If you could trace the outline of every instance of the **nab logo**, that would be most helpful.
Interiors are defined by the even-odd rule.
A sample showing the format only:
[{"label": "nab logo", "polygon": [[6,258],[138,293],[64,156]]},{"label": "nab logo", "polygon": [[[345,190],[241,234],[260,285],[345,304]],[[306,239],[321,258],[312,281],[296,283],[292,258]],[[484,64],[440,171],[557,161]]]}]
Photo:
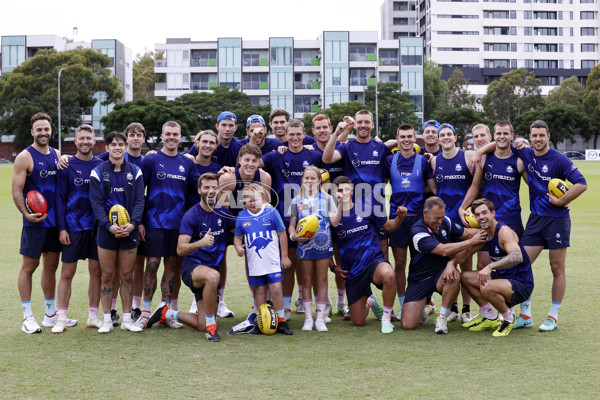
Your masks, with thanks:
[{"label": "nab logo", "polygon": [[157,174],[157,178],[161,180],[164,180],[166,176],[166,173],[164,172],[158,172]]}]

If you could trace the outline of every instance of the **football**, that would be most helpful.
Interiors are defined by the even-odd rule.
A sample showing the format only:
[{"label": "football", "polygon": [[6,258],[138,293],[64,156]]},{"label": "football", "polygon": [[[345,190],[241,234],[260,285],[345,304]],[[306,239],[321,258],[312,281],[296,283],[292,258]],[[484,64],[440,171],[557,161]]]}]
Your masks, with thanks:
[{"label": "football", "polygon": [[328,170],[324,169],[320,169],[322,183],[328,183],[330,179],[330,176]]},{"label": "football", "polygon": [[265,335],[272,335],[276,332],[278,325],[278,319],[274,309],[270,304],[264,302],[258,309],[257,316],[257,320],[258,326],[261,332]]},{"label": "football", "polygon": [[[414,143],[414,145],[413,145],[415,153],[416,153],[420,154],[421,150],[421,148],[418,144]],[[398,152],[399,151],[399,147],[397,146],[391,149],[391,153],[394,154]]]},{"label": "football", "polygon": [[44,197],[39,191],[32,190],[27,193],[26,202],[26,206],[29,212],[32,213],[46,215],[48,210],[46,199]]},{"label": "football", "polygon": [[552,178],[548,184],[548,189],[550,194],[558,198],[562,197],[572,186],[572,184],[563,180],[556,178]]},{"label": "football", "polygon": [[465,216],[465,220],[468,224],[470,228],[480,228],[480,224],[479,223],[472,212],[471,207],[470,207],[466,209],[467,214]]},{"label": "football", "polygon": [[130,222],[130,217],[127,211],[123,206],[117,204],[112,206],[109,212],[109,221],[113,224],[120,226],[124,226]]},{"label": "football", "polygon": [[309,215],[309,216],[302,218],[298,223],[296,228],[296,232],[298,235],[308,239],[312,238],[317,231],[319,227],[319,218],[314,215]]}]

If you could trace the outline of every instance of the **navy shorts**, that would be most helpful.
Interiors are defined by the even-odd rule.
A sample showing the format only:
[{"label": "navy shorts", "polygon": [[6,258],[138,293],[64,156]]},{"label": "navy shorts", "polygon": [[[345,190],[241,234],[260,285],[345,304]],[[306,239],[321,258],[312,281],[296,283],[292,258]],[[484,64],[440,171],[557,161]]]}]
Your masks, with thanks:
[{"label": "navy shorts", "polygon": [[284,223],[286,234],[287,239],[288,243],[288,249],[293,248],[297,248],[298,246],[298,242],[290,240],[289,231],[290,222],[289,220],[287,221],[283,221]]},{"label": "navy shorts", "polygon": [[283,279],[283,272],[275,272],[277,273],[272,273],[264,275],[258,276],[248,276],[249,286],[264,286],[273,283],[281,282]]},{"label": "navy shorts", "polygon": [[32,258],[40,258],[42,253],[51,252],[61,253],[61,244],[59,240],[59,235],[57,227],[23,227],[22,232],[20,248],[20,254]]},{"label": "navy shorts", "polygon": [[506,279],[511,283],[513,292],[512,298],[510,304],[506,303],[509,308],[521,303],[530,298],[533,288],[525,285],[521,282],[517,280],[511,279]]},{"label": "navy shorts", "polygon": [[422,215],[411,215],[405,217],[402,223],[399,228],[395,231],[389,233],[389,245],[392,247],[403,248],[408,247],[412,238],[410,232],[410,228],[417,222],[422,219]]},{"label": "navy shorts", "polygon": [[100,248],[108,250],[124,250],[136,248],[139,244],[138,239],[138,233],[137,229],[131,232],[129,236],[121,238],[116,238],[113,234],[106,230],[102,228],[98,228],[97,240],[97,244]]},{"label": "navy shorts", "polygon": [[[348,301],[348,305],[351,305],[363,297],[367,297],[372,294],[371,285],[373,282],[373,276],[378,265],[383,262],[390,263],[386,258],[380,258],[369,263],[359,276],[355,277],[351,280],[346,280],[346,292]],[[384,286],[375,284],[376,287],[381,290]]]},{"label": "navy shorts", "polygon": [[69,236],[71,244],[62,246],[62,255],[61,259],[63,263],[71,263],[87,259],[98,261],[97,236],[96,231],[91,229],[89,230],[74,232],[69,232]]},{"label": "navy shorts", "polygon": [[524,246],[542,246],[546,249],[557,249],[570,247],[570,238],[571,222],[570,217],[548,217],[531,214],[527,222],[525,230],[520,243]]},{"label": "navy shorts", "polygon": [[146,244],[145,253],[146,257],[170,257],[177,256],[177,247],[179,232],[177,229],[147,228],[146,231]]},{"label": "navy shorts", "polygon": [[[516,233],[519,239],[519,241],[522,237],[524,232],[524,229],[521,223],[516,223],[518,224],[505,224],[509,227]],[[479,251],[488,251],[488,249],[487,242],[485,242],[483,246]]]},{"label": "navy shorts", "polygon": [[[204,287],[196,288],[193,287],[192,273],[200,264],[193,262],[184,261],[181,268],[181,279],[184,284],[191,290],[194,295],[195,301],[197,302],[203,298],[203,291]],[[214,269],[218,271],[219,269],[218,267],[210,266],[209,267]]]},{"label": "navy shorts", "polygon": [[430,298],[433,292],[437,292],[437,283],[445,268],[444,268],[434,275],[422,280],[417,282],[413,282],[409,281],[407,285],[404,303],[412,302]]}]

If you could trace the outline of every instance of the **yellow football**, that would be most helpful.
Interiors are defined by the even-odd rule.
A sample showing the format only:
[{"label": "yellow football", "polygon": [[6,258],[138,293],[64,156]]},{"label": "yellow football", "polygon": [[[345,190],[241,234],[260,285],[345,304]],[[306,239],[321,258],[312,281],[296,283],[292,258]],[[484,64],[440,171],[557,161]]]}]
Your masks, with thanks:
[{"label": "yellow football", "polygon": [[480,224],[479,223],[472,212],[471,207],[470,207],[466,209],[467,214],[465,216],[465,220],[468,224],[470,228],[480,228]]},{"label": "yellow football", "polygon": [[391,149],[391,153],[394,154],[398,152],[399,152],[399,147],[397,146]]},{"label": "yellow football", "polygon": [[127,211],[123,206],[117,204],[112,206],[109,212],[109,221],[113,224],[120,226],[124,226],[130,222],[130,217]]},{"label": "yellow football", "polygon": [[263,303],[258,309],[257,312],[257,319],[258,327],[264,335],[273,335],[277,330],[278,324],[278,320],[274,307],[267,303]]},{"label": "yellow football", "polygon": [[554,179],[551,179],[548,185],[548,189],[550,194],[558,198],[562,197],[572,186],[572,184],[563,180],[556,178],[552,178]]},{"label": "yellow football", "polygon": [[313,215],[309,215],[309,216],[302,218],[298,223],[296,228],[296,232],[299,236],[310,239],[317,231],[319,227],[319,220],[317,216]]},{"label": "yellow football", "polygon": [[328,183],[330,179],[330,177],[329,173],[327,169],[320,169],[321,176],[322,182],[323,183]]},{"label": "yellow football", "polygon": [[421,152],[421,148],[417,143],[413,143],[415,144],[413,145],[415,153],[416,153],[420,154]]}]

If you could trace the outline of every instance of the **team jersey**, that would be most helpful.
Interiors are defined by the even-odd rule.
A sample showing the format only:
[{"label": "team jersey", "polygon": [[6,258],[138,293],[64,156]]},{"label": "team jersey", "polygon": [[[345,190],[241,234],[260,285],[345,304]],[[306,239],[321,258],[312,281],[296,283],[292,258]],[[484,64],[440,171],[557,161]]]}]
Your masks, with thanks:
[{"label": "team jersey", "polygon": [[285,231],[285,227],[279,214],[275,208],[263,205],[262,209],[258,213],[254,214],[247,209],[242,210],[238,215],[235,227],[235,236],[243,236],[244,240],[248,265],[248,270],[249,276],[261,276],[282,271],[281,266],[281,261],[280,246],[278,232]]},{"label": "team jersey", "polygon": [[257,169],[253,178],[249,182],[244,182],[239,172],[239,168],[235,168],[235,172],[236,184],[234,189],[232,190],[230,199],[229,200],[229,209],[233,215],[237,217],[237,216],[245,207],[245,203],[243,195],[243,189],[245,185],[250,183],[254,183],[261,184],[260,173],[260,169]]},{"label": "team jersey", "polygon": [[[227,166],[234,167],[237,165],[237,161],[239,150],[241,147],[238,140],[233,136],[230,143],[227,147],[220,144],[219,143],[216,149],[212,156],[213,160],[219,164],[223,166]],[[187,153],[196,157],[198,154],[198,150],[196,146],[192,146]]]},{"label": "team jersey", "polygon": [[331,234],[331,227],[329,217],[329,213],[336,213],[337,207],[332,196],[319,191],[315,197],[311,198],[298,196],[293,199],[290,209],[291,216],[296,216],[298,221],[310,215],[316,215],[319,220],[319,226],[317,231],[309,241],[305,242],[298,242],[298,246],[296,254],[298,258],[307,259],[319,259],[332,257],[333,248]]},{"label": "team jersey", "polygon": [[[338,226],[333,229],[337,239],[337,243],[341,256],[343,268],[348,271],[347,276],[347,280],[352,280],[360,275],[370,263],[378,259],[384,259],[385,257],[381,250],[380,240],[377,231],[384,225],[387,220],[385,217],[368,212],[357,211],[356,204],[351,210],[343,212],[341,220]],[[366,210],[370,210],[367,206]]]},{"label": "team jersey", "polygon": [[408,158],[403,157],[401,153],[397,153],[390,155],[385,159],[385,165],[386,177],[390,179],[390,183],[392,187],[392,193],[390,199],[390,219],[396,218],[396,211],[399,206],[405,206],[408,210],[408,215],[421,215],[423,211],[424,199],[425,201],[424,193],[427,180],[433,177],[433,173],[427,159],[419,154],[414,154]]},{"label": "team jersey", "polygon": [[455,222],[459,223],[461,222],[458,211],[467,192],[471,185],[473,177],[466,164],[465,157],[465,150],[459,149],[457,153],[453,158],[449,159],[444,158],[443,155],[436,158],[436,165],[434,173],[436,184],[436,193],[438,197],[442,198],[446,206],[445,215]]},{"label": "team jersey", "polygon": [[418,282],[432,277],[436,275],[445,268],[451,258],[431,253],[440,244],[455,242],[462,236],[465,228],[461,225],[453,222],[446,216],[436,233],[427,225],[423,219],[417,222],[411,227],[410,231],[412,239],[409,246],[411,258],[407,282]]},{"label": "team jersey", "polygon": [[[222,168],[218,163],[211,159],[210,165],[206,166],[195,164],[197,170],[197,174],[198,178],[205,173],[217,173]],[[200,201],[200,196],[198,190],[194,191],[190,189],[187,196],[186,203],[186,210]]]},{"label": "team jersey", "polygon": [[91,172],[95,167],[103,162],[100,158],[94,157],[88,161],[81,160],[75,156],[68,159],[69,167],[58,171],[57,180],[57,201],[56,205],[57,221],[57,227],[59,230],[66,230],[69,232],[76,232],[93,229],[95,218],[90,199],[90,176]]},{"label": "team jersey", "polygon": [[372,139],[367,143],[361,143],[355,140],[340,144],[336,149],[341,153],[344,165],[344,174],[351,179],[354,185],[361,183],[368,183],[373,187],[377,184],[382,183],[385,177],[384,166],[383,160],[392,152],[382,143]]},{"label": "team jersey", "polygon": [[[260,149],[263,155],[263,156],[269,153],[278,149],[278,147],[283,146],[283,143],[276,139],[269,138],[265,138],[264,144],[263,145]],[[244,139],[239,141],[240,147],[248,143],[250,143],[250,138]]]},{"label": "team jersey", "polygon": [[496,213],[495,218],[507,224],[517,224],[522,226],[520,199],[519,195],[521,176],[518,170],[517,163],[518,157],[513,153],[507,158],[503,159],[496,157],[493,153],[487,155],[483,169],[483,182],[482,186],[484,197],[489,200],[494,204]]},{"label": "team jersey", "polygon": [[[441,154],[442,154],[442,150],[441,146],[438,146],[438,150],[436,152],[432,153],[429,154],[432,154],[433,156],[437,156]],[[420,149],[419,154],[423,155],[427,152],[424,145]]]},{"label": "team jersey", "polygon": [[511,150],[523,161],[527,172],[530,198],[530,209],[532,214],[550,217],[565,217],[569,216],[569,209],[566,207],[559,207],[550,203],[547,195],[548,191],[548,183],[553,178],[557,178],[567,180],[572,183],[586,184],[586,180],[571,160],[556,150],[550,148],[547,153],[541,156],[535,156],[533,148],[526,148],[518,150],[511,146]]},{"label": "team jersey", "polygon": [[124,186],[123,171],[115,171],[110,193],[106,201],[105,206],[105,210],[108,214],[111,207],[118,204],[126,208],[125,188]]},{"label": "team jersey", "polygon": [[56,186],[58,158],[56,150],[50,147],[47,155],[41,153],[32,146],[28,146],[26,150],[30,153],[33,163],[33,168],[30,174],[26,178],[25,184],[23,190],[23,195],[26,199],[28,191],[35,190],[41,193],[46,200],[47,206],[47,216],[41,223],[34,223],[29,221],[23,216],[23,227],[56,227],[56,212],[55,208],[56,200]]},{"label": "team jersey", "polygon": [[[144,156],[142,155],[135,157],[126,152],[124,156],[125,160],[130,163],[132,163],[141,169]],[[104,152],[97,156],[100,160],[106,161],[110,158],[108,152]]]},{"label": "team jersey", "polygon": [[186,208],[186,201],[191,193],[197,193],[198,172],[194,162],[180,153],[174,156],[168,156],[160,150],[156,153],[145,157],[142,164],[142,171],[147,191],[147,199],[144,223],[150,228],[173,229],[179,229],[181,220]]},{"label": "team jersey", "polygon": [[[306,135],[303,139],[302,144],[305,145],[314,145],[315,148],[316,146],[316,141],[313,137]],[[284,141],[286,142],[282,142],[284,146],[289,147],[288,142],[289,141]]]},{"label": "team jersey", "polygon": [[[534,285],[534,279],[531,264],[528,255],[523,246],[519,244],[520,249],[523,257],[523,261],[511,268],[502,270],[492,270],[491,275],[492,279],[514,279],[524,284],[529,288],[533,289]],[[506,251],[500,246],[498,234],[502,226],[506,225],[502,222],[498,221],[493,238],[488,235],[486,239],[488,251],[491,259],[494,262],[500,260],[508,255]]]},{"label": "team jersey", "polygon": [[203,247],[188,255],[184,258],[184,262],[190,262],[199,265],[203,265],[218,269],[224,257],[226,248],[226,232],[233,230],[235,227],[235,220],[230,211],[225,208],[217,206],[212,212],[208,212],[202,209],[200,202],[188,210],[183,216],[179,230],[180,234],[191,236],[190,244],[203,238],[210,228],[211,234],[214,238],[213,246],[207,247]]},{"label": "team jersey", "polygon": [[320,158],[318,153],[307,150],[303,148],[300,152],[296,153],[287,150],[284,154],[275,151],[263,155],[264,169],[269,172],[272,178],[272,188],[277,196],[277,207],[284,221],[289,222],[289,208],[291,201],[297,194],[300,188],[302,174],[305,168],[311,165],[318,165]]},{"label": "team jersey", "polygon": [[[339,176],[344,175],[344,165],[343,160],[334,163],[328,164],[322,163],[322,158],[323,152],[316,144],[313,151],[317,153],[320,158],[318,166],[320,168],[326,169],[330,176],[330,182],[334,182],[332,181]],[[338,142],[336,144],[336,150],[342,144]]]}]

